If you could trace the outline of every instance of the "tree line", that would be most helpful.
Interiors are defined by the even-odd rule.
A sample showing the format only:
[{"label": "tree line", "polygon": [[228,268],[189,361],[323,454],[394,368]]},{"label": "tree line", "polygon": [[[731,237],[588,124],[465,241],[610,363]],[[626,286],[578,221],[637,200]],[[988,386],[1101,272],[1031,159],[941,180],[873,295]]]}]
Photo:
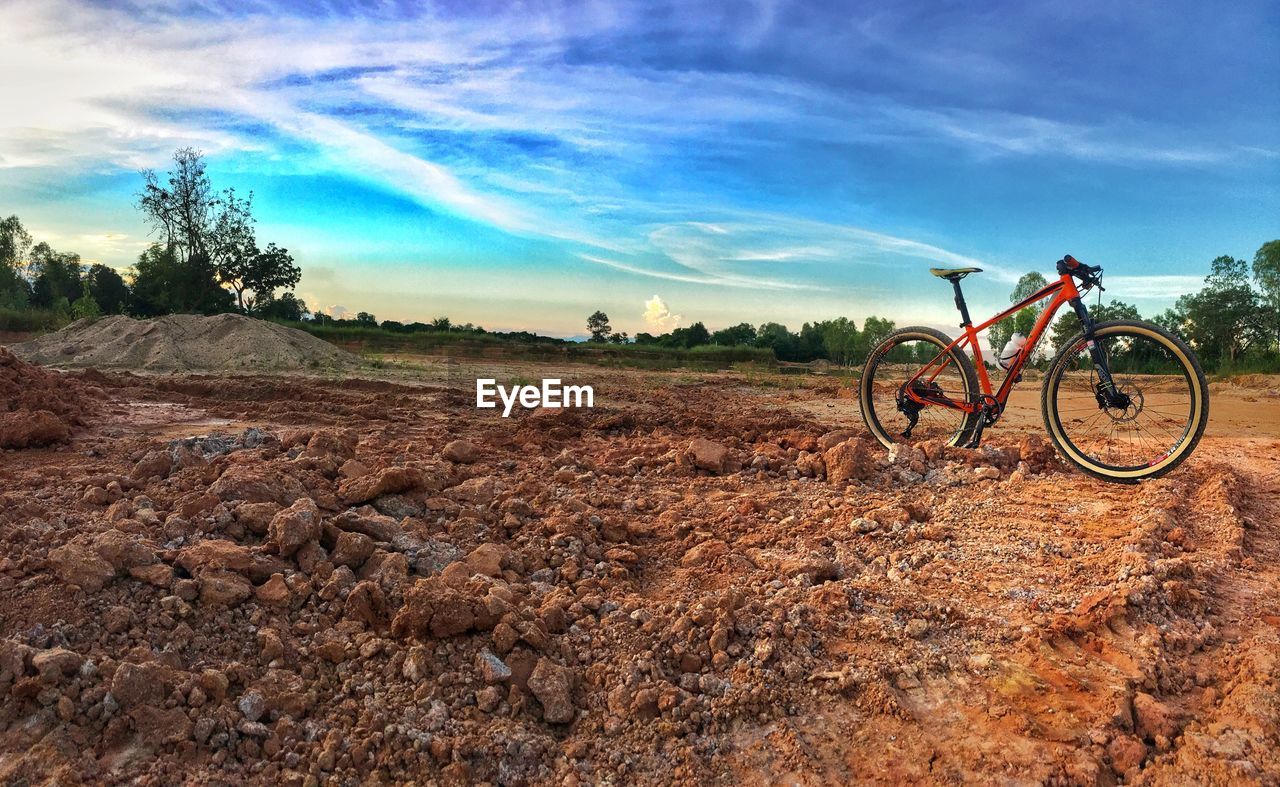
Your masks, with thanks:
[{"label": "tree line", "polygon": [[[1200,290],[1182,295],[1170,309],[1144,317],[1134,305],[1114,299],[1104,304],[1090,305],[1090,312],[1096,321],[1126,319],[1151,321],[1178,335],[1191,345],[1207,370],[1219,372],[1246,371],[1280,371],[1280,239],[1262,244],[1251,261],[1226,255],[1215,258]],[[990,344],[998,350],[1016,332],[1027,335],[1045,307],[1041,302],[990,328]],[[1056,318],[1052,328],[1051,342],[1055,352],[1080,331],[1079,322],[1070,310],[1063,310]],[[1022,275],[1010,295],[1010,303],[1020,302],[1047,284],[1045,277],[1036,271]]]},{"label": "tree line", "polygon": [[152,317],[174,313],[211,314],[236,311],[264,318],[302,319],[308,307],[292,293],[302,274],[287,249],[272,243],[261,246],[257,237],[251,192],[242,198],[231,188],[215,192],[200,151],[185,147],[174,153],[174,167],[162,178],[153,171],[145,170],[136,205],[159,240],[149,245],[125,276],[103,264],[85,265],[77,252],[56,251],[46,242],[36,243],[17,215],[0,220],[0,310],[46,310],[61,318],[81,318],[112,314]]},{"label": "tree line", "polygon": [[[1280,239],[1262,244],[1251,262],[1226,255],[1213,259],[1202,290],[1181,296],[1173,307],[1147,318],[1183,338],[1195,349],[1206,369],[1213,371],[1280,371]],[[756,327],[746,322],[712,332],[701,321],[657,336],[639,332],[633,339],[612,330],[606,313],[597,310],[586,321],[592,342],[617,344],[632,341],[636,344],[676,348],[707,346],[748,346],[772,349],[780,361],[807,362],[822,359],[841,365],[862,364],[873,348],[895,329],[895,322],[874,316],[867,317],[860,328],[848,317],[805,323],[797,333],[774,321]],[[997,353],[1015,332],[1028,335],[1047,304],[1046,300],[1021,311],[989,328],[989,344]],[[1075,313],[1065,308],[1055,317],[1048,343],[1033,361],[1043,361],[1081,331]],[[1089,306],[1094,320],[1144,319],[1136,306],[1117,300]],[[1023,274],[1010,294],[1010,304],[1021,302],[1049,283],[1040,272]]]}]

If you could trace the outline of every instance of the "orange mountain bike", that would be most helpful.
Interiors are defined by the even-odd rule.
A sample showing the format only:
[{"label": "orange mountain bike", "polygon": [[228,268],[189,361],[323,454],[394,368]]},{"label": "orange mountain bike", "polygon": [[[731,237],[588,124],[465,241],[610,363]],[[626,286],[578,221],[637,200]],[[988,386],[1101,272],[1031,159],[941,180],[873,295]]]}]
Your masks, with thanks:
[{"label": "orange mountain bike", "polygon": [[[980,268],[931,269],[931,273],[952,283],[964,335],[954,341],[934,328],[914,326],[896,330],[871,352],[860,383],[860,401],[866,426],[884,446],[941,438],[950,445],[977,448],[985,429],[1000,420],[1013,387],[1059,308],[1069,303],[1081,322],[1082,332],[1070,339],[1049,363],[1042,384],[1041,406],[1045,427],[1061,455],[1086,473],[1108,481],[1131,483],[1168,473],[1191,453],[1206,427],[1209,406],[1205,376],[1194,353],[1183,341],[1156,324],[1126,319],[1095,324],[1082,300],[1082,293],[1101,286],[1102,268],[1082,264],[1068,254],[1056,264],[1060,278],[979,326],[972,325],[959,281]],[[1008,372],[994,393],[978,339],[979,332],[1029,306],[1050,298],[1022,347],[1000,357]],[[962,351],[967,344],[974,358]]]}]

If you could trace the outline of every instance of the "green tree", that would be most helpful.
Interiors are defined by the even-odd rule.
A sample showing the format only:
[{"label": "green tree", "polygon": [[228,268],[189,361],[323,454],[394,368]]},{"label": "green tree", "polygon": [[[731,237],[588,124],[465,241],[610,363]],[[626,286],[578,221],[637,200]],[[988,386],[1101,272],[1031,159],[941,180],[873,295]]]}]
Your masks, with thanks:
[{"label": "green tree", "polygon": [[70,304],[71,316],[76,320],[98,318],[101,314],[101,310],[90,290],[89,281],[86,277],[82,282],[82,296]]},{"label": "green tree", "polygon": [[218,284],[230,287],[235,294],[238,310],[247,311],[245,292],[251,288],[250,279],[253,274],[255,260],[259,253],[254,226],[255,220],[252,214],[252,192],[244,199],[237,198],[234,189],[228,189],[222,198],[209,207],[214,216],[208,228],[209,237],[207,242],[210,258],[214,265]]},{"label": "green tree", "polygon": [[590,340],[594,342],[607,342],[612,331],[607,314],[598,310],[588,317],[586,325],[590,336]]},{"label": "green tree", "polygon": [[255,301],[273,297],[278,289],[292,290],[300,282],[301,272],[286,249],[270,242],[265,249],[259,248],[255,228],[256,221],[252,212],[252,192],[244,199],[238,198],[234,189],[227,189],[214,206],[215,217],[211,225],[210,236],[207,244],[216,272],[217,281],[234,291],[238,310],[253,313]]},{"label": "green tree", "polygon": [[1248,264],[1244,261],[1225,255],[1214,259],[1205,287],[1199,292],[1179,299],[1177,308],[1185,314],[1191,342],[1210,366],[1233,364],[1254,345],[1267,340],[1267,324],[1256,293],[1250,284]]},{"label": "green tree", "polygon": [[356,316],[355,320],[356,324],[362,327],[376,327],[378,323],[376,317],[372,314],[367,312],[361,311]]},{"label": "green tree", "polygon": [[179,258],[176,248],[154,243],[141,254],[132,271],[132,290],[128,311],[143,318],[173,313],[192,313],[211,314],[230,310],[233,302],[231,294],[219,286],[214,277],[213,266],[208,260],[197,256],[184,261]]},{"label": "green tree", "polygon": [[61,299],[65,299],[68,303],[80,297],[82,268],[79,255],[74,253],[60,253],[51,248],[48,243],[42,242],[31,248],[29,268],[33,277],[31,303],[37,307],[55,309]]},{"label": "green tree", "polygon": [[761,325],[757,331],[755,346],[765,348],[772,349],[776,358],[780,360],[793,361],[797,359],[799,355],[798,337],[789,331],[785,325],[770,322]]},{"label": "green tree", "polygon": [[1280,240],[1272,240],[1262,245],[1255,254],[1252,266],[1253,275],[1261,290],[1261,300],[1265,309],[1264,320],[1269,337],[1271,348],[1280,349]]},{"label": "green tree", "polygon": [[859,360],[866,358],[874,348],[880,344],[888,335],[894,331],[896,326],[893,321],[870,315],[864,322],[859,341],[860,349]]},{"label": "green tree", "polygon": [[[1046,302],[1042,301],[1026,308],[988,328],[988,339],[994,354],[998,355],[1015,332],[1027,337],[1045,308]],[[1010,304],[1019,303],[1046,286],[1048,282],[1040,272],[1029,272],[1019,279],[1010,295]]]},{"label": "green tree", "polygon": [[711,343],[724,346],[748,345],[755,341],[756,335],[755,327],[748,323],[740,323],[740,324],[719,330],[711,334]]},{"label": "green tree", "polygon": [[285,292],[278,298],[270,295],[261,297],[256,300],[254,306],[256,315],[265,319],[283,320],[297,322],[302,321],[308,312],[306,302],[299,299],[291,292]]},{"label": "green tree", "polygon": [[820,323],[820,328],[826,357],[833,362],[842,365],[848,365],[854,360],[858,352],[861,336],[854,321],[841,317]]},{"label": "green tree", "polygon": [[[1056,354],[1070,339],[1081,332],[1082,328],[1074,310],[1065,307],[1059,313],[1052,326],[1052,344]],[[1106,304],[1090,307],[1091,318],[1096,322],[1102,322],[1114,320],[1142,320],[1137,307],[1115,300]]]},{"label": "green tree", "polygon": [[123,312],[128,302],[129,296],[128,286],[121,275],[113,269],[101,264],[93,264],[85,277],[91,296],[100,308],[102,313],[109,314],[119,314]]},{"label": "green tree", "polygon": [[32,241],[18,217],[14,215],[0,221],[0,308],[19,309],[28,307],[31,295],[30,286],[23,274],[23,267],[27,258]]},{"label": "green tree", "polygon": [[446,317],[439,317],[432,320],[430,324],[430,329],[434,331],[447,331],[451,330],[452,326],[450,318]]}]

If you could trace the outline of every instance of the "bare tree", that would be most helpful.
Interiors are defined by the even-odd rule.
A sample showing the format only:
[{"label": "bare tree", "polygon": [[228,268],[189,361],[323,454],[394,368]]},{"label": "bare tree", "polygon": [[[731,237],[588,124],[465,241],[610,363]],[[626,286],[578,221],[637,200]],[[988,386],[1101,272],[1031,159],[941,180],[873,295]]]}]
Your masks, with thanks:
[{"label": "bare tree", "polygon": [[166,246],[177,249],[180,260],[185,263],[193,257],[208,259],[209,253],[206,241],[213,218],[213,212],[218,200],[214,197],[201,152],[190,147],[177,150],[174,155],[174,168],[167,173],[167,185],[163,184],[153,170],[143,170],[144,187],[138,196],[138,207],[146,215],[154,230],[160,234]]}]

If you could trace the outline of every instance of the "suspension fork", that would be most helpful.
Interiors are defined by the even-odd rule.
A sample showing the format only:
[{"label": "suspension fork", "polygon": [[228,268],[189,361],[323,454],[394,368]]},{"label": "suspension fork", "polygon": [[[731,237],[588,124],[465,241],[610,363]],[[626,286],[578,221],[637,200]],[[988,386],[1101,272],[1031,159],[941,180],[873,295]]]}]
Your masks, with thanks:
[{"label": "suspension fork", "polygon": [[1099,379],[1096,394],[1099,400],[1099,405],[1123,408],[1129,406],[1128,397],[1119,391],[1115,385],[1106,355],[1102,347],[1094,338],[1094,321],[1081,299],[1078,297],[1068,300],[1083,326],[1083,333],[1094,367]]}]

